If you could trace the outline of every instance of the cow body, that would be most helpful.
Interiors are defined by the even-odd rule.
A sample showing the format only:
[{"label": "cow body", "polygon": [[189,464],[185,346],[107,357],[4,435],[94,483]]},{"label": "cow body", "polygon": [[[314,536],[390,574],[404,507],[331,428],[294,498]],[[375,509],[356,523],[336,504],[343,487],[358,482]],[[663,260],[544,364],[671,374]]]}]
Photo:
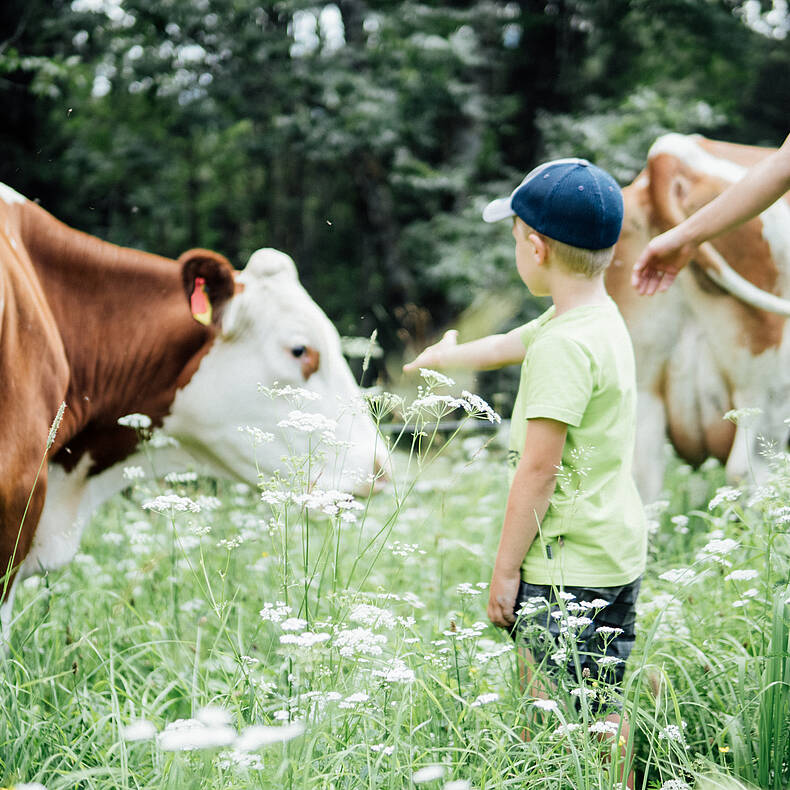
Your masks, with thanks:
[{"label": "cow body", "polygon": [[[238,276],[224,258],[206,250],[191,250],[176,261],[106,243],[70,228],[12,190],[0,184],[0,438],[0,571],[3,628],[8,626],[15,582],[26,574],[63,565],[74,556],[84,526],[95,506],[127,485],[122,470],[154,456],[157,471],[192,469],[257,484],[259,475],[281,467],[282,457],[304,454],[319,438],[277,427],[296,406],[283,398],[268,399],[258,392],[259,383],[289,385],[310,390],[303,410],[321,414],[334,425],[337,442],[325,448],[324,460],[311,463],[311,483],[347,490],[364,490],[375,468],[385,464],[377,433],[342,354],[336,330],[302,288],[291,258],[274,250],[259,250]],[[138,448],[139,432],[117,422],[126,414],[143,414],[175,441],[159,448],[148,446],[144,457]],[[247,428],[272,434],[255,450]],[[197,321],[194,305],[208,301],[211,310]],[[56,432],[50,428],[62,402],[67,406]]]},{"label": "cow body", "polygon": [[[650,150],[646,169],[624,190],[625,212],[623,230],[605,283],[629,326],[635,349],[639,395],[639,418],[635,470],[641,492],[649,500],[660,492],[664,472],[663,445],[668,436],[680,457],[696,466],[710,456],[721,460],[732,480],[761,478],[766,466],[762,437],[784,448],[788,430],[784,421],[790,414],[790,346],[783,316],[753,307],[715,284],[705,269],[715,270],[724,264],[773,299],[790,296],[790,203],[783,199],[750,222],[718,238],[698,251],[667,292],[649,297],[640,296],[630,285],[632,266],[650,239],[678,223],[715,197],[772,150],[718,142],[699,137],[672,134],[658,139]],[[736,425],[722,417],[729,409],[758,408],[760,413]]]}]

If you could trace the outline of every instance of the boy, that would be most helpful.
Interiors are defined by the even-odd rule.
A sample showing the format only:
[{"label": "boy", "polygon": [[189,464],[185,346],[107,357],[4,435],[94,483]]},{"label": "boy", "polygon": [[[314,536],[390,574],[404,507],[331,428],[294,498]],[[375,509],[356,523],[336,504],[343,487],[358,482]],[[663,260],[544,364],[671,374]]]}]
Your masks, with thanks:
[{"label": "boy", "polygon": [[[510,196],[491,202],[482,213],[487,223],[513,217],[516,265],[522,279],[534,296],[552,296],[553,306],[535,320],[508,333],[457,345],[452,331],[404,369],[461,367],[489,369],[523,361],[521,379],[511,423],[510,456],[514,466],[502,533],[491,582],[488,614],[493,624],[516,631],[541,631],[541,639],[533,651],[523,650],[529,684],[536,664],[579,687],[585,678],[620,682],[634,639],[634,606],[646,558],[646,522],[631,472],[636,420],[636,391],[633,352],[628,332],[617,308],[604,289],[603,275],[622,227],[623,196],[611,176],[584,160],[563,158],[533,169]],[[577,637],[577,656],[557,641],[560,633]],[[546,598],[554,616],[534,603]],[[593,708],[600,711],[612,700],[598,699]],[[620,717],[615,711],[607,719],[620,725]],[[536,683],[532,693],[546,695]],[[515,618],[522,606],[528,614]],[[625,721],[619,731],[627,739]]]}]

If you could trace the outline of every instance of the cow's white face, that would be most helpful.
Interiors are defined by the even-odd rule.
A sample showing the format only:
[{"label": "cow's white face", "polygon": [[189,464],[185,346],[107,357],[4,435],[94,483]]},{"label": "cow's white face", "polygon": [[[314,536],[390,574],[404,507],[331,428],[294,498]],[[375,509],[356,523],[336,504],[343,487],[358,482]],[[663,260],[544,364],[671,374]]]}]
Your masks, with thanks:
[{"label": "cow's white face", "polygon": [[[254,254],[237,280],[244,287],[224,307],[219,335],[188,385],[178,393],[164,429],[209,463],[214,472],[222,472],[256,484],[259,471],[264,474],[289,467],[282,459],[315,453],[306,469],[311,480],[323,488],[363,491],[370,487],[368,480],[375,468],[385,466],[385,450],[342,353],[338,332],[300,284],[292,259],[273,249],[261,249]],[[334,438],[327,439],[321,426],[313,431],[301,430],[312,420],[295,415],[294,411],[321,415],[327,421],[335,421]],[[279,390],[289,386],[309,391],[305,397],[267,396],[258,385],[271,388],[277,382]],[[248,428],[272,435],[272,439],[256,440]]]}]

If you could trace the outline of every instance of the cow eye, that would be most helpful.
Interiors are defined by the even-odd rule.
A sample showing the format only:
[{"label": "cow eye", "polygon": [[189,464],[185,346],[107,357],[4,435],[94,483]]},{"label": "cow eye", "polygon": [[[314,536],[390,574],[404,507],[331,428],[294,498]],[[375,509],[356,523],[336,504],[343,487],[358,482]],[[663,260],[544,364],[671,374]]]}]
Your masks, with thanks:
[{"label": "cow eye", "polygon": [[291,352],[294,357],[297,358],[301,357],[307,350],[304,345],[298,345],[291,348]]}]

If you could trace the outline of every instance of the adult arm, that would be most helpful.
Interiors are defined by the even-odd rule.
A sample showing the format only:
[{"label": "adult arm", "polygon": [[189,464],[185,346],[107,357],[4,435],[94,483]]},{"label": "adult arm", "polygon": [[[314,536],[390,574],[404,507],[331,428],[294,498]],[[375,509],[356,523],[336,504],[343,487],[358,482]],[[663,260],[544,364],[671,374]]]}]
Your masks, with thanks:
[{"label": "adult arm", "polygon": [[567,424],[543,417],[528,420],[524,451],[516,469],[510,489],[501,536],[490,587],[488,617],[496,626],[507,627],[515,622],[514,609],[519,586],[521,565],[538,531],[538,526],[544,517],[556,485],[556,475],[562,461],[562,455],[567,433]]},{"label": "adult arm", "polygon": [[676,226],[651,240],[635,264],[632,274],[632,284],[640,293],[648,295],[667,290],[679,272],[690,258],[694,247],[737,226],[762,212],[790,190],[790,134],[779,149],[749,169],[742,179],[729,187],[716,198]]},{"label": "adult arm", "polygon": [[438,343],[428,347],[411,362],[403,366],[404,372],[412,372],[422,368],[441,370],[455,368],[477,370],[488,370],[522,362],[526,352],[522,339],[523,327],[519,327],[505,334],[490,335],[467,343],[457,344],[457,330],[447,331]]}]

